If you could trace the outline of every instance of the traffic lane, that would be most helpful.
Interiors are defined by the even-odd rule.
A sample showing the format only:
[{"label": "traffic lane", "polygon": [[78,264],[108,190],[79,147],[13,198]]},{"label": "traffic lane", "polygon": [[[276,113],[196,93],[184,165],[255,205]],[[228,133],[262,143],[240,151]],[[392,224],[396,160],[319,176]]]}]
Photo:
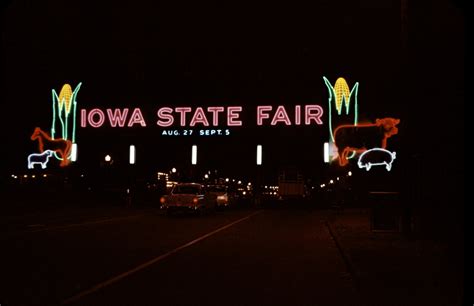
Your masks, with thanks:
[{"label": "traffic lane", "polygon": [[2,260],[0,264],[1,277],[0,282],[0,296],[4,304],[51,305],[79,291],[125,270],[129,269],[220,227],[254,212],[253,210],[244,210],[226,211],[199,217],[186,215],[173,217],[168,217],[156,209],[155,212],[136,218],[121,220],[117,222],[84,225],[84,226],[25,234],[2,240]]},{"label": "traffic lane", "polygon": [[285,210],[267,210],[200,242],[183,250],[150,267],[74,301],[73,305],[151,305],[155,304],[168,305],[360,305],[359,297],[347,272],[342,259],[324,224],[324,213],[316,212]]},{"label": "traffic lane", "polygon": [[16,215],[10,215],[0,216],[0,239],[5,236],[20,234],[24,232],[39,231],[54,229],[63,226],[70,226],[74,224],[80,224],[94,222],[99,222],[119,218],[126,218],[132,215],[139,215],[155,208],[148,207],[132,208],[127,208],[119,206],[113,206],[105,207],[99,204],[95,207],[81,207],[77,206],[65,207],[60,207],[56,210]]}]

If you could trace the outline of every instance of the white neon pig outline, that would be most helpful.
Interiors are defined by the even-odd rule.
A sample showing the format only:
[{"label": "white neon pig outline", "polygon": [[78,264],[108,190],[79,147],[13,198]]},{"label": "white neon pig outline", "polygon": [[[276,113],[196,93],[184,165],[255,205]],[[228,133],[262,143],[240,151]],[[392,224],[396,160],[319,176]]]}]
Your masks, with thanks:
[{"label": "white neon pig outline", "polygon": [[[381,148],[373,148],[366,151],[365,151],[359,156],[358,163],[359,168],[364,168],[368,171],[370,170],[372,166],[384,165],[386,166],[386,170],[389,171],[391,170],[393,161],[396,159],[396,152],[391,152],[385,149]],[[390,162],[384,161],[379,163],[375,163],[367,162],[364,164],[362,160],[363,157],[370,152],[374,152],[372,151],[381,151],[386,153],[391,157],[391,161]]]}]

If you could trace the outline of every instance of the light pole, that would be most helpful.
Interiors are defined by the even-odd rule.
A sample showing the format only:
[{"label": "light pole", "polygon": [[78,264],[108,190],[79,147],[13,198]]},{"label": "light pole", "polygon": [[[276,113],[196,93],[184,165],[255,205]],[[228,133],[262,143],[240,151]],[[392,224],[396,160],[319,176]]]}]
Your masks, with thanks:
[{"label": "light pole", "polygon": [[192,180],[195,181],[193,180],[197,179],[196,167],[197,163],[197,145],[192,145],[191,160],[191,175],[190,175]]},{"label": "light pole", "polygon": [[257,167],[255,191],[255,204],[258,208],[261,204],[261,195],[262,175],[263,154],[263,152],[262,145],[257,145],[256,154],[256,165]]}]

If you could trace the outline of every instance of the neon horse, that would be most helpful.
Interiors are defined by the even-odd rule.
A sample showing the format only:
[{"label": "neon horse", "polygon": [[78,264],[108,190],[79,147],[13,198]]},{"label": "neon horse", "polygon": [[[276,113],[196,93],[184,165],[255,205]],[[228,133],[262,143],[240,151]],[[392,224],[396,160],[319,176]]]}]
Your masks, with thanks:
[{"label": "neon horse", "polygon": [[46,150],[51,150],[58,154],[61,159],[60,167],[68,166],[69,162],[68,156],[70,155],[72,144],[71,140],[59,139],[52,139],[47,133],[43,131],[38,127],[36,127],[31,137],[32,141],[38,140],[39,150],[42,154]]}]

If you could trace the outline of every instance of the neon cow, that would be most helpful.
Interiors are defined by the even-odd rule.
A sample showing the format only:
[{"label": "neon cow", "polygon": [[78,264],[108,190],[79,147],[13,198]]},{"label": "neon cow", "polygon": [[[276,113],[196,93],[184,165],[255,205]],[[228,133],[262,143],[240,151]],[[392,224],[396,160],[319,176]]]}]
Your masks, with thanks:
[{"label": "neon cow", "polygon": [[338,150],[339,162],[340,166],[344,166],[348,164],[349,155],[355,153],[359,154],[368,150],[366,148],[382,147],[380,148],[385,149],[387,145],[387,139],[399,132],[397,126],[401,120],[393,118],[384,118],[382,119],[376,119],[376,123],[369,123],[354,125],[339,125],[334,131],[334,143]]},{"label": "neon cow", "polygon": [[47,150],[41,153],[33,153],[28,156],[28,169],[33,169],[35,164],[40,164],[42,169],[45,169],[49,160],[49,158],[53,155],[53,151],[51,150]]},{"label": "neon cow", "polygon": [[42,154],[46,150],[50,150],[54,152],[59,154],[61,161],[60,166],[63,167],[69,165],[69,156],[71,151],[72,143],[70,140],[60,139],[52,139],[47,133],[43,131],[38,127],[36,127],[31,137],[32,141],[38,140],[39,150]]},{"label": "neon cow", "polygon": [[365,168],[368,172],[372,166],[385,165],[387,171],[390,171],[392,167],[392,164],[396,157],[396,152],[391,152],[385,149],[379,148],[373,148],[366,151],[361,154],[359,158],[358,163],[359,168]]}]

